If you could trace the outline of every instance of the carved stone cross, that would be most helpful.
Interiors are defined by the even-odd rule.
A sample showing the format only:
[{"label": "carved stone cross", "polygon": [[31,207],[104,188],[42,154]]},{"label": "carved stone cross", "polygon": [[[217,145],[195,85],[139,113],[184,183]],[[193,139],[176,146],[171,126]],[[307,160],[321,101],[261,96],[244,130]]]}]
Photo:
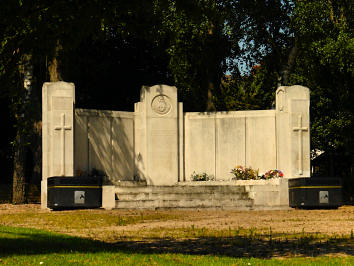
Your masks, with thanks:
[{"label": "carved stone cross", "polygon": [[63,112],[61,115],[61,125],[57,126],[55,126],[54,130],[60,130],[61,132],[61,142],[62,148],[61,165],[61,176],[64,176],[65,174],[65,130],[70,130],[73,128],[70,126],[65,126],[65,115]]},{"label": "carved stone cross", "polygon": [[298,118],[299,118],[298,127],[293,127],[293,131],[298,131],[299,133],[298,137],[299,141],[299,175],[302,175],[303,173],[303,144],[302,131],[308,131],[308,128],[306,127],[302,127],[302,115],[299,115]]}]

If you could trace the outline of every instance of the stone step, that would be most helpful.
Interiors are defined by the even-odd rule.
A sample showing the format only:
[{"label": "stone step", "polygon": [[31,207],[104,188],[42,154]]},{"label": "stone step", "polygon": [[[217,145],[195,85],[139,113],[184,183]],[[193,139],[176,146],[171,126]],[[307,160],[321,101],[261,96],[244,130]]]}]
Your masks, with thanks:
[{"label": "stone step", "polygon": [[146,209],[169,208],[209,208],[232,209],[248,209],[252,208],[253,204],[253,200],[250,199],[246,200],[234,200],[230,199],[224,200],[192,200],[182,199],[178,200],[138,200],[134,201],[126,200],[116,200],[116,209]]},{"label": "stone step", "polygon": [[116,194],[117,198],[116,203],[116,208],[121,209],[145,209],[168,208],[211,208],[234,209],[248,209],[252,208],[254,202],[246,191],[245,186],[219,186],[215,185],[199,186],[157,186],[135,187],[116,187]]},{"label": "stone step", "polygon": [[137,187],[123,187],[117,186],[115,191],[119,194],[130,193],[159,193],[157,194],[166,193],[183,193],[181,194],[190,193],[206,193],[210,192],[231,193],[241,193],[246,191],[245,186],[217,186],[219,185],[211,186],[180,186],[149,186],[141,187],[143,186]]},{"label": "stone step", "polygon": [[194,193],[149,193],[143,192],[145,193],[116,193],[117,198],[120,200],[159,200],[157,199],[170,200],[187,199],[194,200],[192,199],[207,200],[211,199],[216,200],[221,200],[226,197],[230,199],[237,200],[246,199],[250,198],[247,192],[237,193],[224,193],[216,192]]}]

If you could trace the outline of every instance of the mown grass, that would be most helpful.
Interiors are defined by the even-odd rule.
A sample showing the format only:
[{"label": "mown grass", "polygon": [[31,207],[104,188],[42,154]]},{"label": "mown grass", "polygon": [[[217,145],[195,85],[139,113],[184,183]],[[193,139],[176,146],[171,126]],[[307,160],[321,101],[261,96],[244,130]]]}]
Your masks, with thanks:
[{"label": "mown grass", "polygon": [[[106,265],[232,265],[302,264],[325,265],[354,265],[354,239],[353,230],[335,230],[327,232],[345,232],[345,234],[337,234],[309,233],[298,228],[284,232],[277,228],[268,227],[261,223],[255,227],[242,227],[235,223],[229,227],[228,220],[223,222],[223,226],[217,227],[209,226],[203,228],[199,222],[204,219],[208,219],[210,215],[217,217],[224,217],[221,213],[189,211],[126,211],[81,210],[53,212],[43,211],[35,208],[29,209],[24,207],[12,210],[6,206],[0,213],[0,264],[13,265],[37,265],[41,263],[45,265],[89,264]],[[310,216],[304,213],[304,219],[298,219],[302,225],[317,218],[317,214]],[[348,208],[349,215],[341,216],[344,227],[350,224],[351,212]],[[286,217],[281,216],[276,219],[293,219],[292,213]],[[240,217],[244,219],[242,215],[254,215],[254,213],[248,212],[233,217]]]},{"label": "mown grass", "polygon": [[[181,241],[180,247],[187,246],[190,248],[194,246],[193,250],[179,249],[176,241],[170,241],[171,249],[162,249],[169,246],[162,238],[158,241],[142,243],[132,241],[112,243],[109,243],[54,233],[43,230],[4,226],[0,226],[0,264],[9,265],[84,265],[92,264],[97,265],[215,265],[299,265],[303,264],[310,265],[353,265],[354,261],[352,256],[339,257],[327,256],[302,257],[282,258],[282,259],[248,255],[240,256],[237,250],[240,246],[234,242],[234,254],[217,254],[210,249],[218,250],[223,247],[227,241],[225,239],[199,238],[198,239]],[[206,242],[210,248],[205,250]],[[255,238],[247,241],[256,241]]]},{"label": "mown grass", "polygon": [[57,227],[64,228],[69,227],[72,229],[80,229],[92,227],[109,226],[122,226],[140,223],[147,221],[162,221],[181,218],[180,216],[172,215],[167,213],[143,212],[132,212],[121,215],[103,211],[99,212],[92,212],[85,210],[77,211],[69,211],[45,213],[32,213],[28,212],[20,213],[13,213],[2,215],[0,222],[3,225],[9,223],[26,224],[30,223],[45,224],[51,227]]}]

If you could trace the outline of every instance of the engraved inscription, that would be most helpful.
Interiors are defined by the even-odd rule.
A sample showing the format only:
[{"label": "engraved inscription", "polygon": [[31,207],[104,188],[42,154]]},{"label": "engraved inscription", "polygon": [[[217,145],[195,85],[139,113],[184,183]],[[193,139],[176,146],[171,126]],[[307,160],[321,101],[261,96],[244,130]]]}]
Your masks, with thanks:
[{"label": "engraved inscription", "polygon": [[73,108],[73,104],[72,99],[71,97],[53,97],[52,100],[53,106],[53,110],[71,110]]},{"label": "engraved inscription", "polygon": [[158,114],[163,115],[167,114],[171,109],[171,105],[170,100],[166,95],[161,94],[154,97],[151,104],[152,109]]}]

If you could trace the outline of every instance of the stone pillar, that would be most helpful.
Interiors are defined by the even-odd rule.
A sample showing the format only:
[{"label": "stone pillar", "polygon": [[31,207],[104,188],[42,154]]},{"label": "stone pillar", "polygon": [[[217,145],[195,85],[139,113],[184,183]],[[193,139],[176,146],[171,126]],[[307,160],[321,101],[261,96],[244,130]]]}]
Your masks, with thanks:
[{"label": "stone pillar", "polygon": [[277,168],[283,171],[286,178],[310,177],[310,124],[309,119],[310,93],[308,88],[296,85],[294,86],[283,86],[278,88],[276,92],[276,123],[277,145]]},{"label": "stone pillar", "polygon": [[111,210],[115,208],[115,186],[109,185],[103,185],[102,188],[102,208],[103,208],[107,210]]},{"label": "stone pillar", "polygon": [[74,114],[75,88],[73,83],[59,82],[51,82],[49,83],[44,83],[42,90],[42,172],[41,195],[41,204],[42,208],[47,208],[47,178],[53,176],[74,176]]},{"label": "stone pillar", "polygon": [[172,185],[178,182],[181,167],[180,166],[179,153],[181,152],[180,145],[184,145],[179,137],[179,128],[178,124],[182,106],[177,106],[177,88],[164,85],[157,85],[152,87],[143,87],[141,91],[141,101],[135,105],[135,160],[136,169],[135,174],[139,179],[146,180],[148,185]]}]

